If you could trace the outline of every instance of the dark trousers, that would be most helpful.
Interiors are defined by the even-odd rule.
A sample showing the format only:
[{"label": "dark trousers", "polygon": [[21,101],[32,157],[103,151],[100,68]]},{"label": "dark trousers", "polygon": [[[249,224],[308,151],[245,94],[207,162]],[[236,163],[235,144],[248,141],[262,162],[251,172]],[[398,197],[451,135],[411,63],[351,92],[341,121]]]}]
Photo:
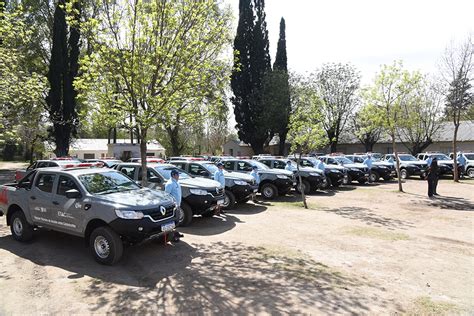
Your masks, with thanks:
[{"label": "dark trousers", "polygon": [[430,197],[438,193],[436,192],[438,181],[438,177],[428,177],[427,182],[428,180],[428,196]]}]

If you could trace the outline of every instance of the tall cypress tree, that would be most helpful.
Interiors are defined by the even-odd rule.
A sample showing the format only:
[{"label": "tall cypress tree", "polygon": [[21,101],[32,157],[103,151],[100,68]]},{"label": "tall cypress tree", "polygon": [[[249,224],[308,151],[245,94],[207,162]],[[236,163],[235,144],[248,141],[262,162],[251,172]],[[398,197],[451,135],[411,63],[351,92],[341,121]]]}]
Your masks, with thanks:
[{"label": "tall cypress tree", "polygon": [[266,112],[263,94],[264,80],[267,73],[271,71],[271,62],[269,54],[269,49],[268,32],[266,26],[264,6],[264,0],[239,0],[239,21],[236,36],[234,40],[235,61],[231,79],[231,85],[234,95],[232,99],[237,126],[239,138],[246,143],[249,143],[256,154],[263,152],[263,147],[269,136],[269,127],[265,118]]},{"label": "tall cypress tree", "polygon": [[275,131],[279,136],[280,140],[279,145],[279,155],[285,155],[285,146],[288,130],[289,118],[291,111],[291,107],[289,89],[287,60],[285,27],[285,21],[282,16],[280,23],[280,30],[275,61],[273,65],[273,80],[278,81],[272,86],[278,88],[278,91],[274,91],[275,112],[277,113],[276,120],[277,127]]},{"label": "tall cypress tree", "polygon": [[[53,126],[49,129],[49,133],[56,145],[55,154],[58,156],[64,156],[68,155],[69,146],[72,138],[76,133],[77,122],[76,97],[77,93],[73,86],[73,82],[78,72],[78,64],[80,44],[80,35],[79,30],[75,27],[70,27],[68,33],[68,26],[66,22],[66,13],[64,10],[65,0],[59,0],[56,5],[54,16],[51,56],[48,75],[48,80],[50,84],[50,89],[46,98],[47,107]],[[76,2],[75,9],[79,10],[78,4]]]}]

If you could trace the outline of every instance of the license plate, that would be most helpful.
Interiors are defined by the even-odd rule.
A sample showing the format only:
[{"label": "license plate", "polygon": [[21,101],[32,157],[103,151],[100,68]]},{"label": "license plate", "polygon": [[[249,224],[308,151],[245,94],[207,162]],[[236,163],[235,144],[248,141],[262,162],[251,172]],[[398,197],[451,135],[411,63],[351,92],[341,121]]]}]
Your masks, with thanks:
[{"label": "license plate", "polygon": [[173,222],[169,222],[171,223],[162,224],[161,227],[162,232],[167,232],[172,231],[175,227],[175,223]]},{"label": "license plate", "polygon": [[217,203],[217,205],[223,205],[225,201],[226,200],[218,200]]},{"label": "license plate", "polygon": [[258,189],[253,189],[253,192],[256,193],[258,192]]}]

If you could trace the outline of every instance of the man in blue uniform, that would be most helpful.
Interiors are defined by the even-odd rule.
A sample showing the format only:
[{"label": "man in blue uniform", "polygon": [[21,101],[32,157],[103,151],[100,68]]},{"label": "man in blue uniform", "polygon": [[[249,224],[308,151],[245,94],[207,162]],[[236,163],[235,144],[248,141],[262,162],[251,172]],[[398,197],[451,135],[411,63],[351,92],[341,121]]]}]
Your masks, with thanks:
[{"label": "man in blue uniform", "polygon": [[291,161],[289,160],[288,159],[286,166],[285,165],[285,170],[293,172],[294,168],[292,165]]},{"label": "man in blue uniform", "polygon": [[318,159],[318,163],[316,164],[316,168],[322,171],[326,170],[325,169],[325,165],[323,161],[321,160],[323,159]]},{"label": "man in blue uniform", "polygon": [[[252,168],[252,172],[249,174],[255,179],[257,186],[260,184],[260,177],[258,173],[258,168],[257,166],[253,166]],[[256,193],[252,193],[252,201],[255,202],[256,202]]]},{"label": "man in blue uniform", "polygon": [[369,174],[369,182],[372,182],[371,177],[372,171],[371,171],[373,163],[373,162],[372,158],[370,154],[368,154],[366,159],[362,162],[366,165],[367,165]]},{"label": "man in blue uniform", "polygon": [[[214,174],[214,180],[220,183],[221,186],[224,190],[224,195],[225,193],[225,177],[223,172],[224,168],[224,166],[222,163],[218,163],[217,165],[218,169]],[[221,213],[224,214],[225,212],[221,210],[221,205],[218,205],[216,209],[215,215],[220,215]]]},{"label": "man in blue uniform", "polygon": [[[184,213],[181,208],[182,194],[181,186],[180,185],[178,181],[179,179],[179,172],[175,169],[171,171],[171,176],[170,178],[165,185],[165,192],[166,192],[173,196],[176,201],[177,209],[179,213],[178,220],[178,225],[183,221],[184,217]],[[174,241],[179,241],[179,237],[183,237],[184,236],[177,232],[175,232],[174,237]]]},{"label": "man in blue uniform", "polygon": [[463,154],[462,152],[459,152],[457,156],[457,164],[458,162],[460,172],[459,177],[461,177],[463,176],[465,171],[466,159]]}]

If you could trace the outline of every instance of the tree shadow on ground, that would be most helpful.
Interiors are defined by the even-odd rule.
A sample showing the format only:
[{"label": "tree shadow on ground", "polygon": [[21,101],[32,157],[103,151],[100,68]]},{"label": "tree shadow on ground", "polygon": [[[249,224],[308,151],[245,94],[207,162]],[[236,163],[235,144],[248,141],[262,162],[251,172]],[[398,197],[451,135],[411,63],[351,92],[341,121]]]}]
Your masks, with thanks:
[{"label": "tree shadow on ground", "polygon": [[[380,290],[370,284],[365,280],[348,277],[320,263],[302,256],[287,255],[261,247],[246,246],[240,243],[227,243],[219,242],[209,245],[197,244],[192,263],[163,277],[157,283],[146,286],[118,288],[112,283],[93,280],[83,295],[87,297],[96,297],[100,301],[109,301],[105,312],[121,314],[195,314],[199,315],[214,314],[228,315],[241,314],[283,314],[294,313],[299,314],[309,310],[327,314],[365,314],[369,312],[369,306],[385,306],[386,302],[378,297],[369,297],[360,289],[368,287],[375,291]],[[103,305],[99,304],[91,310],[98,311]]]},{"label": "tree shadow on ground", "polygon": [[226,212],[232,214],[240,214],[244,215],[257,214],[266,211],[269,204],[265,201],[257,200],[257,202],[238,203],[235,207],[235,208],[231,210],[227,210]]},{"label": "tree shadow on ground", "polygon": [[434,207],[442,209],[461,211],[474,211],[474,205],[473,201],[468,199],[456,197],[442,196],[437,196],[431,199],[427,198],[422,200],[412,200],[413,203],[425,205],[430,207]]},{"label": "tree shadow on ground", "polygon": [[216,235],[221,234],[232,229],[236,226],[236,223],[244,223],[240,219],[234,216],[226,211],[226,213],[219,216],[207,217],[195,216],[192,222],[189,226],[185,227],[178,227],[179,231],[185,234],[190,234],[194,235],[205,236]]},{"label": "tree shadow on ground", "polygon": [[[186,266],[190,264],[195,252],[194,248],[182,241],[166,245],[162,239],[152,239],[134,246],[126,247],[121,261],[112,267],[97,264],[91,254],[89,248],[84,247],[84,239],[56,232],[41,229],[34,232],[34,241],[27,243],[21,243],[15,240],[9,235],[0,237],[0,248],[40,266],[50,266],[59,268],[70,272],[69,279],[77,279],[88,276],[94,279],[97,284],[106,283],[140,287],[154,286],[159,280],[183,270]],[[0,280],[5,278],[0,272]]]},{"label": "tree shadow on ground", "polygon": [[336,214],[348,219],[357,220],[362,222],[368,225],[379,227],[385,227],[392,230],[395,229],[406,229],[410,228],[415,227],[413,222],[405,221],[391,218],[380,215],[373,212],[369,209],[360,207],[339,207],[341,208],[327,209],[320,209],[323,211],[330,213]]}]

